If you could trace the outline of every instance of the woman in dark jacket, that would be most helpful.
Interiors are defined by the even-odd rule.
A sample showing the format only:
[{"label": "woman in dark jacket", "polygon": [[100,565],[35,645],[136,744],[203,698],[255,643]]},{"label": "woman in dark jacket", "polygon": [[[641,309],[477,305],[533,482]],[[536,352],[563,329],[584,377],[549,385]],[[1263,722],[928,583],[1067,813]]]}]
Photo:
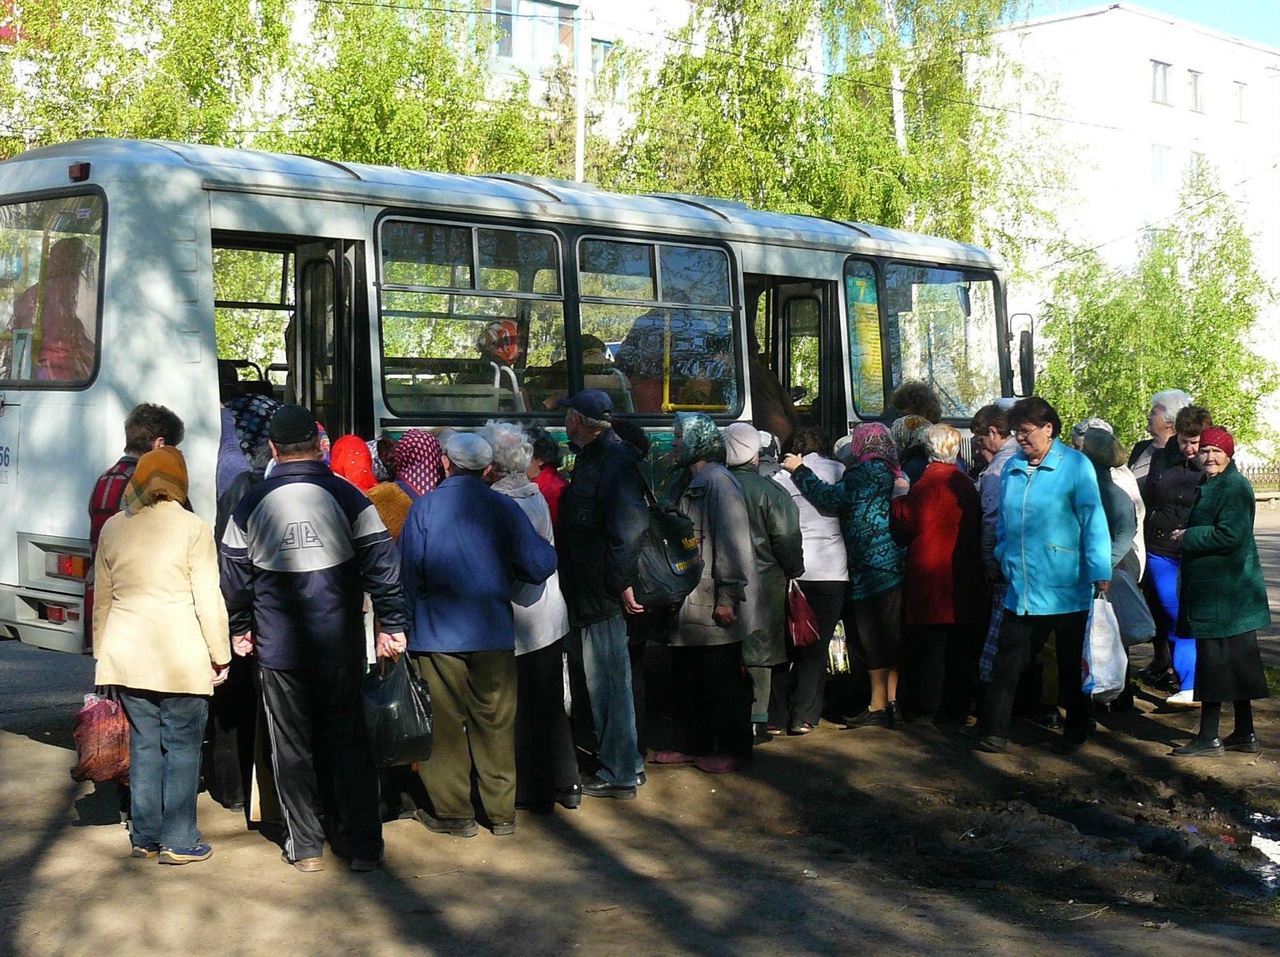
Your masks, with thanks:
[{"label": "woman in dark jacket", "polygon": [[[1206,478],[1184,528],[1173,533],[1183,547],[1181,597],[1177,633],[1194,639],[1197,647],[1195,693],[1203,708],[1199,733],[1189,743],[1173,750],[1174,755],[1185,757],[1222,754],[1226,750],[1257,752],[1261,750],[1254,732],[1251,699],[1269,697],[1255,631],[1271,622],[1266,586],[1253,533],[1256,505],[1251,485],[1234,466],[1234,439],[1224,427],[1209,427],[1201,435],[1198,457]],[[1221,706],[1225,700],[1234,702],[1235,728],[1225,740],[1218,737]]]},{"label": "woman in dark jacket", "polygon": [[1178,680],[1178,691],[1169,697],[1168,704],[1189,707],[1194,706],[1195,643],[1177,631],[1176,626],[1179,617],[1178,586],[1182,547],[1174,534],[1184,523],[1204,478],[1196,455],[1201,432],[1213,422],[1208,411],[1201,407],[1192,406],[1182,409],[1176,416],[1177,438],[1153,454],[1148,475],[1141,488],[1147,510],[1144,527],[1148,556],[1147,578],[1158,599],[1157,617],[1163,613],[1172,653],[1172,664]]}]

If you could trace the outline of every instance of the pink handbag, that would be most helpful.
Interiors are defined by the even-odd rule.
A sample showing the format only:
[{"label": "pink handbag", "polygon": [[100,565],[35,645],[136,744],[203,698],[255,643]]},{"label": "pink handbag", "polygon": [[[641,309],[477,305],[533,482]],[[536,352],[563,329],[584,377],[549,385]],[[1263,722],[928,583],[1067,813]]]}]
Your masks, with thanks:
[{"label": "pink handbag", "polygon": [[793,645],[798,648],[809,646],[819,639],[819,628],[816,616],[803,592],[795,580],[789,582],[786,610],[787,633]]}]

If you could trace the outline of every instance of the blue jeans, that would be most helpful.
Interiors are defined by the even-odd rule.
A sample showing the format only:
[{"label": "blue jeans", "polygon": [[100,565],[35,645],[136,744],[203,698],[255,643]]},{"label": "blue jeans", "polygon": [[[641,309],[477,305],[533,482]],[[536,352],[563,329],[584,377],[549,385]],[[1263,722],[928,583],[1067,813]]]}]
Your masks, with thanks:
[{"label": "blue jeans", "polygon": [[1163,610],[1168,619],[1167,627],[1171,650],[1173,667],[1179,679],[1180,690],[1192,690],[1194,686],[1196,655],[1195,639],[1177,636],[1176,631],[1179,609],[1179,582],[1181,559],[1156,555],[1148,555],[1148,571]]},{"label": "blue jeans", "polygon": [[631,672],[625,620],[622,614],[581,628],[584,673],[599,747],[599,777],[608,783],[626,786],[636,785],[642,762],[638,749]]},{"label": "blue jeans", "polygon": [[200,779],[201,748],[208,714],[208,698],[196,695],[168,694],[136,689],[121,689],[120,699],[130,725],[130,790],[133,827],[132,842],[135,846],[159,844],[164,847],[189,848],[200,844],[200,833],[195,819]]}]

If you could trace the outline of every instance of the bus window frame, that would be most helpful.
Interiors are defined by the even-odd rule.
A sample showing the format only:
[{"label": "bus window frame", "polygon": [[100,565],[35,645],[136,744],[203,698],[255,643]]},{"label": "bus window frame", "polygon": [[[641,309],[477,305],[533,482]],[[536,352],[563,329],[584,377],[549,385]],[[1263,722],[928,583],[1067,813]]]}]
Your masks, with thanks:
[{"label": "bus window frame", "polygon": [[[389,401],[387,393],[383,292],[388,286],[393,291],[478,297],[488,296],[519,301],[560,303],[562,308],[561,322],[565,351],[569,354],[571,298],[568,280],[566,249],[569,244],[561,231],[545,226],[487,216],[450,218],[438,210],[417,210],[401,207],[386,207],[376,216],[372,225],[372,240],[375,270],[373,284],[375,293],[376,339],[370,346],[376,345],[378,389],[384,413],[383,426],[402,423],[408,428],[423,422],[446,424],[451,422],[468,423],[496,418],[527,419],[545,417],[545,411],[527,410],[522,412],[491,410],[483,412],[449,410],[400,412]],[[471,284],[470,288],[429,286],[383,282],[384,261],[381,230],[388,221],[402,221],[470,230]],[[478,229],[492,229],[548,235],[555,241],[559,294],[509,292],[479,288],[480,268]]]},{"label": "bus window frame", "polygon": [[0,378],[0,389],[24,392],[83,392],[93,387],[102,371],[102,347],[103,321],[106,299],[106,266],[109,219],[109,206],[106,192],[99,184],[87,184],[78,186],[13,194],[5,199],[4,206],[12,206],[35,202],[96,195],[102,205],[101,228],[99,233],[98,264],[98,291],[95,314],[94,363],[90,376],[85,380],[73,382],[45,382],[34,378],[26,380]]},{"label": "bus window frame", "polygon": [[[890,260],[883,257],[849,254],[842,265],[839,282],[839,294],[842,307],[841,335],[842,343],[842,363],[848,407],[856,420],[862,422],[882,420],[891,414],[890,397],[892,393],[890,359],[887,347],[888,319],[885,301],[884,268]],[[860,408],[853,382],[851,359],[852,340],[849,328],[849,306],[846,283],[847,270],[851,262],[863,263],[871,268],[876,289],[880,358],[880,375],[882,411],[875,414],[867,414]]]},{"label": "bus window frame", "polygon": [[[749,404],[749,389],[747,383],[746,329],[743,302],[743,276],[740,263],[731,243],[713,238],[679,235],[605,231],[588,227],[574,235],[571,277],[574,291],[573,335],[581,342],[581,308],[582,304],[664,308],[727,313],[731,318],[734,346],[736,406],[720,412],[704,412],[714,420],[725,422],[742,421]],[[657,247],[666,246],[716,250],[726,257],[729,305],[725,306],[657,300],[642,300],[582,295],[581,289],[582,243],[587,241],[628,242],[650,245],[654,250],[654,278],[655,296],[662,297],[661,256],[657,254]],[[643,422],[667,421],[676,413],[658,410],[629,413],[627,418]],[[581,382],[581,361],[580,348],[574,351],[574,381]],[[566,337],[570,331],[566,321]]]}]

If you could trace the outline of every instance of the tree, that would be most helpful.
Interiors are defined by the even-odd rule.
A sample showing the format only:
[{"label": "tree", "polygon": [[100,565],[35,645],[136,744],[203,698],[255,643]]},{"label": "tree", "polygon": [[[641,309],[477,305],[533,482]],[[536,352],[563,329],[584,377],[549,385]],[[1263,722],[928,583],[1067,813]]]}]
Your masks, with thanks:
[{"label": "tree", "polygon": [[1054,403],[1066,424],[1094,415],[1108,419],[1125,442],[1140,439],[1151,395],[1168,388],[1183,388],[1242,440],[1256,439],[1265,433],[1258,416],[1258,403],[1280,383],[1275,367],[1252,350],[1249,341],[1262,307],[1275,296],[1258,270],[1251,241],[1229,197],[1217,189],[1212,175],[1201,166],[1190,172],[1179,197],[1183,210],[1170,227],[1151,232],[1137,266],[1127,272],[1111,269],[1093,252],[1077,253],[1074,264],[1057,275],[1042,330],[1046,360],[1036,390]]},{"label": "tree", "polygon": [[88,136],[158,138],[223,145],[242,145],[248,133],[241,124],[248,105],[269,81],[287,49],[290,24],[288,0],[130,0],[106,4],[70,4],[56,0],[28,0],[21,5],[18,38],[0,69],[0,104],[11,124],[0,146],[6,156],[26,148]]}]

